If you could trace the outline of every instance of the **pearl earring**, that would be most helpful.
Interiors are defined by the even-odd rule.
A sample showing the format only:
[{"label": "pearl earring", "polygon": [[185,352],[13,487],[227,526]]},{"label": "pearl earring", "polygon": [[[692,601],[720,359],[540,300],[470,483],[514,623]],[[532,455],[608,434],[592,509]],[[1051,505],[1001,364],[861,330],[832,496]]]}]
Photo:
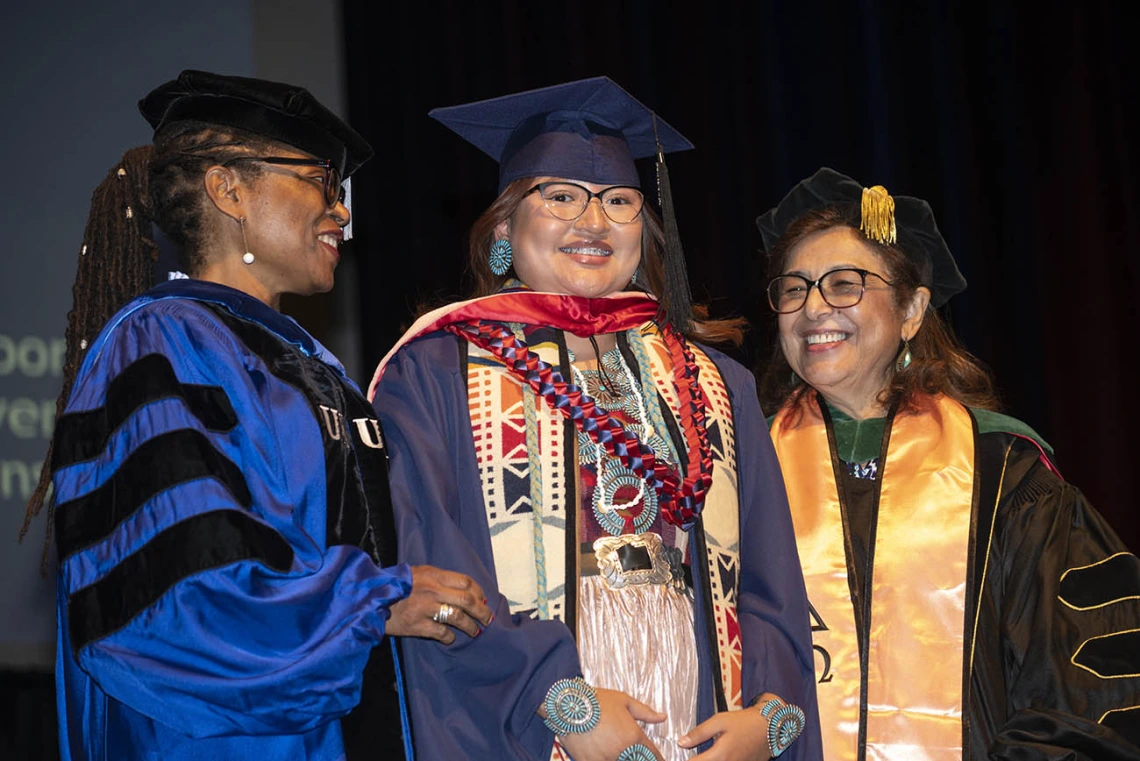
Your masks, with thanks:
[{"label": "pearl earring", "polygon": [[255,261],[255,257],[253,253],[249,251],[244,225],[244,216],[238,219],[241,231],[243,243],[243,245],[245,252],[242,257],[242,261],[247,265],[251,265]]}]

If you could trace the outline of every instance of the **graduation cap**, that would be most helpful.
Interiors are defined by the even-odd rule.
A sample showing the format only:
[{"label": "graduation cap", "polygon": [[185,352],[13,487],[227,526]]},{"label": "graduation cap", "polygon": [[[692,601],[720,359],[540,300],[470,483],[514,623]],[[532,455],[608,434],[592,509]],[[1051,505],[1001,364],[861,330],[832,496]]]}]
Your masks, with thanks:
[{"label": "graduation cap", "polygon": [[348,177],[373,155],[372,147],[356,132],[302,87],[259,79],[224,75],[186,69],[175,79],[156,88],[139,102],[139,110],[154,129],[156,137],[170,126],[182,122],[193,121],[242,129],[291,146],[317,158],[332,160],[342,177]]},{"label": "graduation cap", "polygon": [[456,106],[432,109],[428,114],[500,163],[499,192],[519,178],[546,176],[602,185],[641,186],[634,160],[656,156],[658,192],[665,229],[665,291],[661,296],[666,308],[666,318],[684,334],[691,324],[691,299],[663,154],[694,148],[691,142],[608,77],[595,77]]},{"label": "graduation cap", "polygon": [[966,282],[937,226],[930,205],[922,199],[906,196],[890,196],[883,186],[864,187],[853,179],[825,166],[792,188],[780,203],[756,219],[766,250],[771,251],[775,243],[793,222],[807,212],[828,207],[858,205],[860,209],[860,229],[867,238],[886,244],[895,245],[917,265],[932,293],[931,302],[936,308],[966,288]]},{"label": "graduation cap", "polygon": [[500,163],[499,193],[511,182],[522,177],[550,176],[599,184],[641,186],[633,160],[692,148],[693,144],[608,77],[596,77],[456,106],[432,109],[429,114]]}]

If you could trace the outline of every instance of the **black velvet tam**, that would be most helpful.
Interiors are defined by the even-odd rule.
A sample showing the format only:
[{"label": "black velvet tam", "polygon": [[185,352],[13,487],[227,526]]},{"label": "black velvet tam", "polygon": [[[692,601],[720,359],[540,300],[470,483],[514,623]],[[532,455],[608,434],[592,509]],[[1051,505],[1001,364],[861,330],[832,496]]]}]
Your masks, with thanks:
[{"label": "black velvet tam", "polygon": [[291,146],[316,158],[331,160],[345,178],[373,156],[373,149],[361,136],[302,87],[258,79],[223,75],[186,69],[176,79],[159,86],[139,102],[140,111],[154,129],[156,138],[165,128],[180,122],[193,121],[243,129]]},{"label": "black velvet tam", "polygon": [[[914,197],[894,196],[898,247],[918,265],[920,271],[927,280],[924,284],[931,289],[933,306],[940,306],[953,296],[966,288],[966,282],[936,223],[932,209],[926,201]],[[853,179],[826,166],[796,185],[776,207],[757,218],[765,249],[770,252],[778,239],[792,223],[806,212],[831,206],[860,208],[864,187]]]}]

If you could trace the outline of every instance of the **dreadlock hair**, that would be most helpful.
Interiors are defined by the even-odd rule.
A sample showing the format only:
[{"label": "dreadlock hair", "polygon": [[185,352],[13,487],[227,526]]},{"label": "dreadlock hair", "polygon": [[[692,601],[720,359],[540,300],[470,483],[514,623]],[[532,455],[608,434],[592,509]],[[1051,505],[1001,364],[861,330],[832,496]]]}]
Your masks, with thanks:
[{"label": "dreadlock hair", "polygon": [[[205,266],[205,249],[210,233],[205,222],[208,201],[202,184],[206,169],[234,158],[272,150],[277,144],[251,132],[196,122],[184,122],[164,131],[155,144],[129,149],[93,192],[73,287],[73,306],[68,315],[62,387],[56,403],[56,421],[64,412],[86,349],[111,317],[131,300],[151,287],[159,248],[151,236],[154,222],[178,248],[181,267],[193,276]],[[47,529],[43,557],[45,570],[54,520],[54,504],[49,498],[55,440],[51,438],[36,488],[29,501],[19,538],[24,539],[33,520],[48,503]],[[263,172],[254,162],[242,162],[233,168],[253,183]]]},{"label": "dreadlock hair", "polygon": [[[966,350],[936,308],[930,305],[925,312],[922,324],[909,343],[912,359],[910,365],[893,373],[889,382],[879,395],[878,402],[887,409],[897,403],[901,412],[910,409],[917,394],[944,394],[967,406],[997,411],[1000,405],[991,374],[980,361]],[[896,245],[882,244],[859,233],[860,209],[858,205],[834,205],[809,211],[791,223],[769,251],[768,276],[774,278],[784,273],[791,250],[811,234],[835,228],[849,228],[884,262],[887,279],[892,281],[895,307],[901,310],[909,303],[920,284],[931,282],[929,263],[923,268]],[[759,393],[762,409],[773,411],[798,400],[812,388],[794,373],[783,352],[781,343],[777,340],[760,380]]]},{"label": "dreadlock hair", "polygon": [[[148,173],[151,145],[129,149],[94,191],[80,251],[73,289],[73,306],[69,313],[65,337],[66,345],[62,387],[56,403],[56,421],[63,414],[84,352],[101,328],[122,305],[149,287],[153,279],[153,266],[159,250],[151,237],[149,201],[147,191]],[[19,536],[22,541],[49,496],[55,440],[53,436],[49,443],[38,482],[29,502]],[[42,562],[46,568],[55,507],[49,500],[47,535]]]},{"label": "dreadlock hair", "polygon": [[[473,224],[469,237],[468,272],[474,284],[467,299],[489,295],[499,290],[508,278],[508,274],[497,276],[490,269],[488,251],[495,238],[495,228],[514,214],[533,184],[531,177],[512,181],[485,212]],[[630,287],[640,289],[660,299],[665,299],[665,276],[663,258],[665,235],[659,214],[647,203],[642,208],[641,217],[643,221],[640,262],[636,282]],[[742,318],[709,320],[707,306],[691,305],[693,318],[684,337],[714,344],[729,344],[740,346],[748,322]],[[662,302],[663,312],[671,305]]]}]

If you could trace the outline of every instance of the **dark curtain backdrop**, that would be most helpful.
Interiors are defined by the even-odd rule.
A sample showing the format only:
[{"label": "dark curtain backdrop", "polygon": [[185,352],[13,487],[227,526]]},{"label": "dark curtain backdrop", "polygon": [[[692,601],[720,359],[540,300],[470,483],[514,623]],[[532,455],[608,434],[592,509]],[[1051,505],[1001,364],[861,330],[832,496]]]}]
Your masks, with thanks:
[{"label": "dark curtain backdrop", "polygon": [[611,76],[692,140],[697,149],[668,159],[694,293],[718,315],[744,315],[755,327],[737,357],[755,367],[772,351],[772,322],[763,298],[765,261],[753,220],[820,165],[832,166],[865,183],[928,199],[971,287],[951,302],[949,317],[967,346],[993,369],[1008,412],[1028,422],[1055,446],[1063,474],[1087,494],[1133,548],[1140,547],[1129,436],[1140,423],[1133,398],[1139,222],[1137,55],[1124,4],[1018,3],[890,2],[614,3],[438,2],[386,4],[345,0],[350,120],[378,147],[378,158],[360,172],[355,195],[365,366],[373,367],[409,322],[417,304],[462,295],[467,228],[494,198],[496,164],[425,115],[429,109],[600,74]]}]

